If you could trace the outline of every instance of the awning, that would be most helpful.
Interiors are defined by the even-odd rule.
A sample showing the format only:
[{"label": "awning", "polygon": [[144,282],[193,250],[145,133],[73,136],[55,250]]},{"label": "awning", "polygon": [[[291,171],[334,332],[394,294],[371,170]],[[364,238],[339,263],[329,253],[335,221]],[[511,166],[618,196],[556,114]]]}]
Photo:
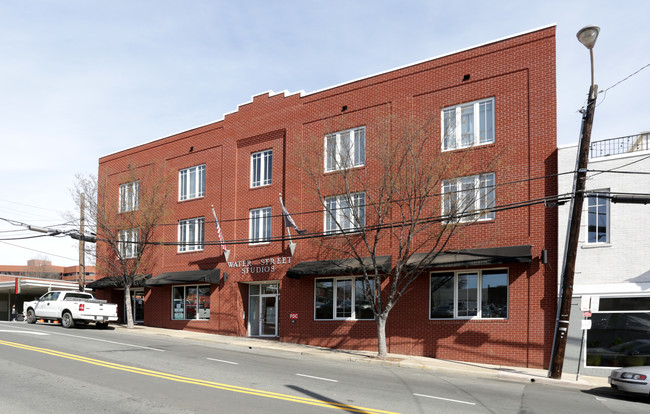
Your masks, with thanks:
[{"label": "awning", "polygon": [[519,263],[528,263],[532,262],[531,245],[522,245],[520,246],[513,246],[490,248],[468,249],[443,252],[431,258],[426,259],[427,253],[419,253],[413,254],[407,262],[406,266],[412,268],[419,265],[425,268],[460,267],[478,266]]},{"label": "awning", "polygon": [[[86,287],[93,289],[118,288],[123,288],[123,282],[122,277],[118,276],[107,276],[87,284]],[[132,285],[134,287],[141,287],[145,286],[146,280],[150,279],[152,275],[148,274],[149,275],[144,275],[136,276]]]},{"label": "awning", "polygon": [[[363,268],[357,259],[351,258],[346,259],[341,259],[303,262],[291,268],[287,272],[287,277],[297,279],[303,276],[318,276],[341,275],[358,275],[363,274]],[[390,272],[391,268],[391,256],[378,256],[376,261],[379,272],[386,273]],[[372,265],[372,257],[364,257],[362,261],[368,272],[374,272]]]},{"label": "awning", "polygon": [[220,280],[220,269],[213,269],[209,270],[198,270],[175,272],[169,272],[160,274],[144,282],[146,286],[159,286],[172,284],[199,283],[208,283],[219,284]]}]

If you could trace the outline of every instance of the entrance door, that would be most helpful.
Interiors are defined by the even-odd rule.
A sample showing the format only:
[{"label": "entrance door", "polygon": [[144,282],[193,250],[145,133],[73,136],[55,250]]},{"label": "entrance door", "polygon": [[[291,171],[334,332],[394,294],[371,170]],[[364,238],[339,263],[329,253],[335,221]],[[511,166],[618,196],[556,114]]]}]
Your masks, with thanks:
[{"label": "entrance door", "polygon": [[132,291],[132,308],[134,315],[134,323],[144,323],[144,291]]},{"label": "entrance door", "polygon": [[[144,289],[132,289],[130,293],[131,293],[131,307],[133,314],[133,319],[134,323],[144,323]],[[124,305],[124,321],[126,324],[126,305]]]},{"label": "entrance door", "polygon": [[256,284],[249,286],[249,336],[277,336],[278,296],[279,284]]}]

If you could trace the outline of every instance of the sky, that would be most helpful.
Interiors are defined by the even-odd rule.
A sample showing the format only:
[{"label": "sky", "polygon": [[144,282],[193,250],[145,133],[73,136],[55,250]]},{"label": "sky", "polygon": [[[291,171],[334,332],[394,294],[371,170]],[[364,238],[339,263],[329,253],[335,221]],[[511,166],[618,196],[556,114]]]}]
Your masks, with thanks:
[{"label": "sky", "polygon": [[598,25],[602,29],[594,50],[595,76],[600,92],[591,141],[630,135],[650,130],[650,100],[646,99],[650,80],[650,50],[650,1],[481,1],[285,0],[229,1],[111,0],[0,0],[0,220],[0,238],[0,265],[25,265],[28,259],[49,260],[62,267],[78,264],[78,242],[68,237],[50,237],[24,229],[19,223],[65,230],[73,229],[64,217],[76,211],[71,195],[76,175],[96,174],[99,157],[220,120],[253,96],[269,91],[311,92],[542,27],[556,24],[557,114],[558,145],[577,144],[581,118],[579,110],[585,103],[590,82],[589,51],[575,39],[578,30],[587,25]]}]

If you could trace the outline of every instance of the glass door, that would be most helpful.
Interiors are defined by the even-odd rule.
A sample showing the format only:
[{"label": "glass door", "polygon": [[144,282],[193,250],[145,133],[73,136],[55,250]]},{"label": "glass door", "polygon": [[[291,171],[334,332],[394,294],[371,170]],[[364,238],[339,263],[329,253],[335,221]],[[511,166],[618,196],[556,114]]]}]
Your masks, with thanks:
[{"label": "glass door", "polygon": [[[131,290],[131,307],[133,314],[133,319],[134,323],[144,323],[144,290]],[[124,305],[125,312],[124,321],[126,324],[126,305]]]},{"label": "glass door", "polygon": [[277,336],[278,314],[277,310],[278,306],[278,298],[279,284],[253,284],[249,286],[249,336]]}]

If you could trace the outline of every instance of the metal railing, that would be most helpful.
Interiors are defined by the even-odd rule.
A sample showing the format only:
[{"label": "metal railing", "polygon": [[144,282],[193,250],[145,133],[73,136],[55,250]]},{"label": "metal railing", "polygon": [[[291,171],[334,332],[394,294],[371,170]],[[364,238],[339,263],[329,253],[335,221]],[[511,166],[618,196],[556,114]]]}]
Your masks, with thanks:
[{"label": "metal railing", "polygon": [[615,138],[593,142],[590,146],[590,157],[591,159],[639,151],[650,150],[650,132],[647,132],[630,136]]}]

